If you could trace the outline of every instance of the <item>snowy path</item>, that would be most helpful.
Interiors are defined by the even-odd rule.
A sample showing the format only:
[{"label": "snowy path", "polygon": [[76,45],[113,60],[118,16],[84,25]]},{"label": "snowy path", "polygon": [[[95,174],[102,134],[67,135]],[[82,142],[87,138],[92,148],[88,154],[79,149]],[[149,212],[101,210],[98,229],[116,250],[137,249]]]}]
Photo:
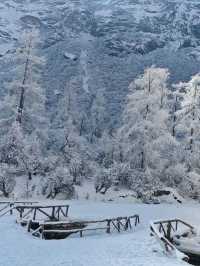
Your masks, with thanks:
[{"label": "snowy path", "polygon": [[[154,206],[138,204],[91,203],[87,202],[70,202],[71,208],[69,213],[74,217],[95,218],[109,217],[123,215],[139,214],[142,222],[141,226],[137,228],[135,232],[120,234],[114,234],[110,235],[102,234],[85,237],[81,239],[77,237],[63,240],[51,241],[44,241],[33,238],[21,227],[14,222],[14,217],[8,216],[0,219],[0,265],[5,266],[36,266],[38,265],[45,266],[119,266],[179,266],[188,265],[186,263],[177,261],[176,259],[166,257],[162,252],[159,246],[149,234],[148,224],[149,220],[161,218],[171,218],[176,217],[183,218],[194,224],[198,224],[200,220],[199,205],[160,205]],[[157,253],[152,251],[157,249]]]}]

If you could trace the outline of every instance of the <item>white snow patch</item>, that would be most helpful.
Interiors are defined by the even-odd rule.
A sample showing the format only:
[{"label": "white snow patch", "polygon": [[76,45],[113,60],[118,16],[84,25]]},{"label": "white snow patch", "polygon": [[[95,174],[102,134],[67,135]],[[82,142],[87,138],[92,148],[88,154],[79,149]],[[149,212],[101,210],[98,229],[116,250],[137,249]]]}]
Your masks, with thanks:
[{"label": "white snow patch", "polygon": [[80,63],[82,67],[82,76],[83,88],[86,93],[89,93],[89,79],[88,64],[88,56],[86,51],[82,49],[80,59]]},{"label": "white snow patch", "polygon": [[71,53],[67,52],[65,52],[64,55],[65,58],[68,59],[73,60],[74,61],[78,59],[79,58],[75,55]]}]

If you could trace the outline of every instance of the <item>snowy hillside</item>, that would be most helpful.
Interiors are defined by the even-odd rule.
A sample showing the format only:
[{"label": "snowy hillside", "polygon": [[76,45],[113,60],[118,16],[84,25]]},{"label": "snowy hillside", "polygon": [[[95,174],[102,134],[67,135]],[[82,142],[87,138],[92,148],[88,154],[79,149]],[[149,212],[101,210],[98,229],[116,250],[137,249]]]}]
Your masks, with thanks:
[{"label": "snowy hillside", "polygon": [[[164,67],[169,67],[172,73],[172,79],[176,81],[188,79],[191,74],[195,74],[199,68],[199,39],[200,35],[199,28],[200,23],[199,18],[200,7],[198,1],[163,1],[159,0],[143,1],[89,1],[85,0],[75,1],[60,1],[56,0],[38,1],[26,1],[2,0],[0,6],[1,15],[0,28],[0,54],[12,53],[16,40],[23,29],[34,25],[40,29],[45,41],[43,52],[48,58],[48,66],[46,76],[46,80],[48,87],[49,103],[55,108],[59,97],[53,93],[56,91],[63,95],[63,87],[66,81],[74,77],[74,73],[86,76],[88,90],[94,94],[101,87],[105,88],[110,121],[109,123],[115,124],[116,113],[120,112],[129,83],[137,74],[142,72],[145,67],[153,64]],[[66,60],[64,53],[70,53],[77,57],[77,61]],[[81,70],[84,66],[83,60],[79,60],[83,52],[88,56],[83,58],[87,65],[87,71]],[[59,77],[58,81],[53,77]],[[121,73],[120,78],[117,73]]]},{"label": "snowy hillside", "polygon": [[155,194],[174,195],[165,188],[175,189],[180,197],[199,199],[200,177],[199,153],[200,141],[199,137],[200,97],[199,53],[200,49],[200,6],[198,1],[166,1],[156,0],[132,1],[126,0],[92,1],[88,0],[72,1],[49,0],[45,1],[21,0],[3,0],[0,4],[0,77],[1,86],[0,93],[0,188],[3,197],[31,197],[36,195],[51,198],[65,196],[65,198],[86,197],[88,192],[83,196],[83,186],[89,183],[92,187],[92,198],[108,199],[111,191],[117,196],[123,191],[128,195],[133,193],[136,200],[151,201]]}]

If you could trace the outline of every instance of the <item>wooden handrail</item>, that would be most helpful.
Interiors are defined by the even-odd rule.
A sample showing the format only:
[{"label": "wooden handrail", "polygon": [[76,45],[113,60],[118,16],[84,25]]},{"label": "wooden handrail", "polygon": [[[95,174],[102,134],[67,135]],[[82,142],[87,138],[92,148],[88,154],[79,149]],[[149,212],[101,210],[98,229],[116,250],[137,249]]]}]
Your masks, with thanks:
[{"label": "wooden handrail", "polygon": [[170,222],[173,223],[174,222],[178,222],[183,224],[191,229],[194,229],[194,227],[186,222],[180,219],[170,219],[172,220],[167,220],[155,221],[154,224],[166,224]]},{"label": "wooden handrail", "polygon": [[13,207],[8,209],[7,211],[0,215],[0,218],[4,216],[8,213],[13,211],[15,209],[14,205]]},{"label": "wooden handrail", "polygon": [[45,208],[60,207],[69,207],[68,203],[67,205],[62,205],[56,204],[54,205],[32,205],[28,206],[24,205],[18,205],[15,207],[20,208],[26,209],[31,208]]},{"label": "wooden handrail", "polygon": [[[168,239],[159,232],[155,226],[156,225],[162,224],[162,222],[162,221],[158,221],[150,223],[150,229],[154,236],[155,236],[162,246],[164,246],[165,250],[165,251],[169,253],[170,251],[173,252],[174,255],[186,262],[189,260],[189,257],[181,251],[176,248],[177,247],[172,244],[174,243],[171,243],[169,239]],[[170,221],[174,221],[173,222],[178,220],[180,219],[173,219],[175,220],[171,220],[163,221],[165,223],[166,223]],[[184,221],[179,220],[182,222]]]},{"label": "wooden handrail", "polygon": [[[70,222],[79,222],[84,224],[101,223],[107,222],[110,221],[116,221],[121,220],[125,219],[124,220],[128,218],[131,219],[136,219],[137,221],[137,225],[139,222],[139,215],[133,215],[135,216],[120,217],[110,218],[99,220],[74,220]],[[66,224],[66,221],[51,221],[53,222],[49,221],[51,222],[42,222],[39,224],[43,225],[41,224],[47,225],[47,224],[51,225],[56,224]]]}]

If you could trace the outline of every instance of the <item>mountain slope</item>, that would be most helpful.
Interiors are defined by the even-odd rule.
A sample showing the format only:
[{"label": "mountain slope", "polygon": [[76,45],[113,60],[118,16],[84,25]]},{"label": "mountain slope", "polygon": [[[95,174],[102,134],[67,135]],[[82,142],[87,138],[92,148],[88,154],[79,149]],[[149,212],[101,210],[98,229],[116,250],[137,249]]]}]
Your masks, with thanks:
[{"label": "mountain slope", "polygon": [[[3,59],[16,51],[12,50],[16,45],[21,31],[32,26],[39,28],[43,39],[42,53],[46,56],[48,62],[44,80],[46,86],[50,109],[55,110],[59,97],[63,94],[65,83],[75,77],[79,77],[78,82],[81,93],[86,95],[80,99],[82,109],[85,105],[87,94],[95,94],[97,90],[105,88],[108,116],[112,125],[117,122],[126,95],[129,82],[137,75],[142,72],[145,67],[153,64],[169,68],[173,74],[171,79],[175,81],[188,79],[190,75],[199,71],[200,35],[200,21],[199,17],[200,9],[199,1],[186,1],[138,0],[132,1],[128,0],[122,1],[118,0],[96,1],[83,0],[65,1],[59,0],[33,1],[2,0],[0,6],[1,19],[0,24],[0,54],[2,58],[0,62],[1,80],[6,78],[6,66]],[[72,54],[77,60],[66,57],[65,53]]]}]

